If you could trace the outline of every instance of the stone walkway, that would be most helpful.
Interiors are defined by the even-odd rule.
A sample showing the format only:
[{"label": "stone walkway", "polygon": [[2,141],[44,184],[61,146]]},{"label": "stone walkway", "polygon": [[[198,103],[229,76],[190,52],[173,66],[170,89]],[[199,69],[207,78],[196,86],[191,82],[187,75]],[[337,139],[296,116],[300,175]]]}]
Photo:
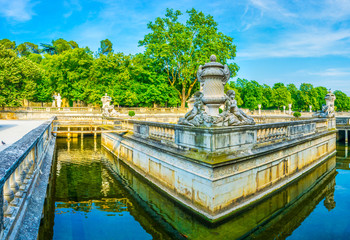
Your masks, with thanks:
[{"label": "stone walkway", "polygon": [[[40,125],[46,121],[44,120],[0,120],[0,152],[11,145],[12,144],[20,139],[26,134]],[[4,142],[5,144],[1,143]]]}]

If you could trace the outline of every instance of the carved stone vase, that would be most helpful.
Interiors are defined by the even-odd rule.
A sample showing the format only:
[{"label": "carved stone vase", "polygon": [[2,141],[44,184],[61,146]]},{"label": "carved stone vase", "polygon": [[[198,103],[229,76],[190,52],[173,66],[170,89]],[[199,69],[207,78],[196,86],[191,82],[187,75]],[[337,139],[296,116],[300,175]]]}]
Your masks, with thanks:
[{"label": "carved stone vase", "polygon": [[203,86],[203,102],[206,106],[208,115],[213,116],[219,116],[219,107],[225,102],[226,96],[224,92],[224,87],[228,80],[230,76],[230,72],[226,64],[225,66],[218,62],[216,62],[216,56],[212,55],[210,58],[210,62],[205,64],[204,66],[201,65],[197,73],[198,80],[200,81]]}]

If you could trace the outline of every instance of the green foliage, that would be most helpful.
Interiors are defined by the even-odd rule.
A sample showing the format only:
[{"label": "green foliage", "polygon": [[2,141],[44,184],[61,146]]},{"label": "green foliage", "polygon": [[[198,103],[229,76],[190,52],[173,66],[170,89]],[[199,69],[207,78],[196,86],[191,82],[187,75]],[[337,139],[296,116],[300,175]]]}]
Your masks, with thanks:
[{"label": "green foliage", "polygon": [[299,118],[301,115],[301,113],[299,112],[294,112],[293,115],[294,117]]},{"label": "green foliage", "polygon": [[90,68],[93,63],[93,58],[91,53],[87,53],[84,48],[74,48],[76,49],[66,50],[60,54],[54,55],[47,55],[42,61],[42,66],[45,71],[44,77],[50,84],[55,92],[59,92],[63,98],[65,98],[69,101],[86,100],[86,88],[89,81],[90,73]]},{"label": "green foliage", "polygon": [[106,40],[101,40],[100,43],[99,54],[109,55],[107,54],[112,53],[113,53],[113,47],[112,49],[113,45],[112,42],[108,39],[104,39]]},{"label": "green foliage", "polygon": [[334,91],[335,97],[336,95],[335,106],[337,111],[345,111],[350,109],[350,100],[348,96],[346,94],[339,90],[335,90],[337,91]]},{"label": "green foliage", "polygon": [[288,106],[292,101],[291,97],[291,93],[288,91],[287,87],[285,87],[283,83],[275,83],[273,87],[270,102],[271,100],[271,105],[280,109],[284,106]]},{"label": "green foliage", "polygon": [[17,46],[16,49],[17,53],[21,56],[27,56],[31,54],[31,53],[35,54],[39,54],[40,52],[38,45],[29,42],[25,42]]},{"label": "green foliage", "polygon": [[6,49],[10,49],[14,50],[16,48],[16,44],[15,41],[11,41],[8,39],[2,39],[1,41],[0,39],[0,44],[4,46]]},{"label": "green foliage", "polygon": [[220,107],[219,109],[219,113],[220,115],[223,111]]},{"label": "green foliage", "polygon": [[0,106],[21,106],[24,99],[32,101],[36,101],[38,94],[38,90],[37,86],[42,80],[42,71],[40,67],[35,63],[26,58],[19,58],[14,50],[8,49],[4,46],[0,44]]},{"label": "green foliage", "polygon": [[229,83],[233,85],[233,84],[240,94],[240,96],[242,100],[242,104],[238,101],[237,101],[239,106],[250,109],[250,110],[257,109],[259,104],[261,104],[263,108],[268,108],[270,107],[270,103],[271,89],[269,86],[265,85],[260,85],[258,82],[254,81],[249,81],[246,79],[242,79],[238,78],[236,83]]},{"label": "green foliage", "polygon": [[[166,73],[169,84],[173,87],[181,101],[181,107],[185,107],[186,100],[190,97],[194,88],[198,87],[196,73],[199,65],[209,61],[209,55],[215,54],[219,62],[225,64],[229,60],[233,60],[236,55],[236,47],[233,43],[233,39],[225,35],[217,30],[217,24],[211,15],[205,15],[201,12],[198,12],[194,9],[187,11],[188,19],[184,24],[179,18],[182,14],[179,10],[167,9],[165,17],[161,18],[159,17],[153,22],[151,22],[147,25],[151,32],[145,36],[143,40],[138,44],[145,47],[145,53],[146,57],[153,59],[162,71]],[[235,76],[239,66],[233,63],[228,64],[231,71],[232,76]]]},{"label": "green foliage", "polygon": [[129,110],[128,115],[131,117],[135,116],[135,112],[134,111],[130,111]]}]

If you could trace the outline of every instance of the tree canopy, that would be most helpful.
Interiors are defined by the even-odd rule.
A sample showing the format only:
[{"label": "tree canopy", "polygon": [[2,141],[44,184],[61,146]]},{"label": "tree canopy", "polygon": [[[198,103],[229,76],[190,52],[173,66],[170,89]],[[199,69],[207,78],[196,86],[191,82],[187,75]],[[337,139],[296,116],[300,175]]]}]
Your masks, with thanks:
[{"label": "tree canopy", "polygon": [[[182,14],[179,10],[167,9],[164,18],[157,17],[155,21],[148,24],[151,33],[147,34],[138,44],[145,47],[145,56],[154,59],[162,70],[166,72],[168,81],[177,93],[181,103],[181,107],[185,107],[186,100],[191,96],[196,85],[197,81],[196,73],[200,65],[208,61],[210,55],[215,54],[219,62],[226,64],[228,60],[233,60],[236,55],[236,47],[233,43],[233,38],[229,37],[218,31],[217,24],[211,15],[206,15],[193,9],[187,11],[188,18],[185,24],[181,22],[179,18]],[[238,66],[234,63],[228,63],[232,76],[235,76],[238,70]]]},{"label": "tree canopy", "polygon": [[[164,17],[159,17],[147,25],[150,31],[139,43],[145,49],[143,53],[129,55],[113,50],[112,40],[106,39],[100,41],[100,47],[95,54],[87,47],[80,47],[77,42],[61,38],[52,40],[51,43],[41,43],[39,46],[30,42],[19,43],[6,39],[0,40],[0,106],[21,106],[25,100],[40,102],[50,102],[54,93],[60,93],[64,99],[71,104],[75,101],[96,105],[101,104],[100,98],[106,93],[112,97],[115,105],[132,107],[137,106],[148,107],[157,106],[178,106],[185,107],[186,100],[199,88],[196,72],[199,66],[209,61],[210,55],[215,54],[218,62],[229,65],[232,77],[236,76],[239,67],[233,61],[236,55],[236,48],[232,38],[218,31],[218,25],[211,15],[207,15],[194,9],[189,10],[184,14],[178,10],[167,9]],[[228,82],[225,87],[225,91],[232,89],[236,91],[236,98],[238,106],[250,109],[257,109],[259,104],[264,109],[281,109],[291,103],[294,111],[308,111],[311,104],[313,110],[320,110],[325,102],[324,98],[328,91],[325,87],[305,83],[301,84],[299,88],[293,84],[276,83],[271,87],[253,80],[238,78],[237,80]],[[343,92],[337,89],[335,105],[338,111],[350,111],[350,98]]]}]

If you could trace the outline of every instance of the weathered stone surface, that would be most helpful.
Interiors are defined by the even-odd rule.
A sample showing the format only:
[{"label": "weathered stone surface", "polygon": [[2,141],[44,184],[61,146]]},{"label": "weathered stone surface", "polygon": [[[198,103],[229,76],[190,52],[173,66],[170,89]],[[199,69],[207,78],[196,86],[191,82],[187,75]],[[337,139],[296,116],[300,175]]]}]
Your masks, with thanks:
[{"label": "weathered stone surface", "polygon": [[261,125],[213,128],[205,128],[133,121],[127,123],[134,126],[134,134],[119,135],[115,134],[102,134],[102,143],[105,147],[143,176],[171,196],[212,221],[216,220],[256,201],[262,197],[278,189],[320,163],[335,152],[336,131],[328,128],[330,119],[314,119],[310,120]]},{"label": "weathered stone surface", "polygon": [[29,200],[28,201],[27,209],[23,218],[23,220],[18,227],[19,227],[18,235],[16,237],[17,240],[33,240],[37,239],[38,234],[39,230],[42,213],[46,195],[47,187],[49,183],[49,179],[52,162],[54,153],[55,145],[55,139],[52,140],[46,154],[43,160],[43,163],[41,167],[41,171],[38,177],[37,182]]},{"label": "weathered stone surface", "polygon": [[26,154],[31,148],[35,144],[36,144],[40,137],[44,134],[44,130],[50,125],[53,119],[52,118],[41,125],[35,129],[28,133],[19,140],[4,150],[0,152],[0,185],[4,184],[4,180],[8,178],[13,172]]}]

